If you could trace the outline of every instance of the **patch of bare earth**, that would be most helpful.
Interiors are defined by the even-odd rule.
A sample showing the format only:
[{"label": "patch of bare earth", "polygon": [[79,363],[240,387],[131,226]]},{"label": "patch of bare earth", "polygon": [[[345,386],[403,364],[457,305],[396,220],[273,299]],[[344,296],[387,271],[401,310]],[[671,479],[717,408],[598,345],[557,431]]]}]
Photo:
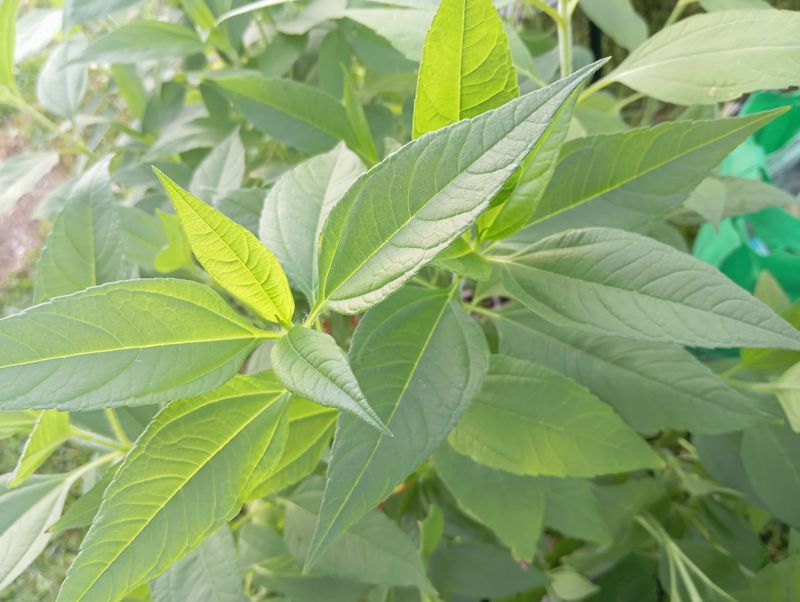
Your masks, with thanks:
[{"label": "patch of bare earth", "polygon": [[[30,267],[47,231],[47,226],[33,217],[36,208],[43,197],[63,180],[64,174],[62,167],[57,166],[41,179],[31,192],[23,196],[10,211],[0,217],[0,296],[4,295],[9,281],[13,275]],[[26,141],[17,136],[13,136],[0,131],[0,161],[25,150]]]}]

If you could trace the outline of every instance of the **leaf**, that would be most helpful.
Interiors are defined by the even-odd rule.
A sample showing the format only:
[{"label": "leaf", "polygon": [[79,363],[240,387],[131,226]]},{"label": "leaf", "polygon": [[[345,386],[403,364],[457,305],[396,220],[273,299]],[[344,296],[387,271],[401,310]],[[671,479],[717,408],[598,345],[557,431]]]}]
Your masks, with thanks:
[{"label": "leaf", "polygon": [[756,212],[768,207],[794,205],[796,201],[793,196],[775,186],[759,181],[741,178],[711,176],[702,181],[683,204],[687,207],[698,213],[709,222],[718,227],[720,221],[725,218],[733,216]]},{"label": "leaf", "polygon": [[158,234],[153,242],[158,242],[162,236],[166,236],[166,243],[157,253],[153,259],[153,268],[162,273],[168,273],[187,268],[193,268],[192,250],[188,237],[183,229],[180,217],[172,213],[166,213],[157,207],[156,215],[161,225],[163,232]]},{"label": "leaf", "polygon": [[150,584],[150,590],[154,602],[175,602],[181,600],[197,602],[242,602],[246,600],[243,589],[242,577],[237,562],[237,552],[231,531],[227,527],[223,527],[206,539],[190,554],[177,561],[164,573]]},{"label": "leaf", "polygon": [[439,592],[446,600],[469,599],[500,599],[523,592],[543,587],[547,582],[547,578],[542,570],[534,566],[521,565],[515,562],[507,550],[499,546],[488,543],[463,541],[450,543],[440,546],[429,561],[429,570],[431,579]]},{"label": "leaf", "polygon": [[311,158],[288,171],[276,182],[267,195],[260,223],[259,234],[263,243],[275,253],[284,268],[293,287],[303,292],[311,302],[314,298],[314,277],[318,235],[330,211],[349,187],[364,170],[364,166],[358,157],[341,144],[328,153]]},{"label": "leaf", "polygon": [[13,50],[15,65],[23,61],[36,55],[53,41],[62,28],[62,10],[58,8],[28,8],[23,15],[18,18],[16,24],[15,46]]},{"label": "leaf", "polygon": [[432,264],[436,266],[458,274],[476,281],[484,281],[490,279],[492,269],[491,265],[483,256],[478,253],[473,251],[471,245],[466,242],[464,238],[456,238],[452,244],[439,254]]},{"label": "leaf", "polygon": [[38,418],[38,412],[26,410],[18,411],[0,411],[0,439],[6,438],[12,435],[21,434],[28,434],[33,428]]},{"label": "leaf", "polygon": [[59,516],[68,492],[71,481],[60,475],[35,476],[19,487],[10,490],[4,485],[0,486],[0,592],[13,581],[28,567],[45,548],[51,537],[48,527]]},{"label": "leaf", "polygon": [[708,12],[723,11],[727,11],[735,9],[772,9],[773,7],[765,0],[698,0],[703,9]]},{"label": "leaf", "polygon": [[0,162],[0,216],[11,210],[16,202],[24,195],[33,190],[37,183],[57,165],[59,160],[57,152],[44,152],[42,153],[30,153],[14,155]]},{"label": "leaf", "polygon": [[744,431],[741,443],[741,458],[746,474],[764,505],[776,518],[796,528],[800,527],[800,507],[795,503],[800,495],[800,436],[785,426],[777,427],[750,428]]},{"label": "leaf", "polygon": [[590,20],[594,22],[599,28],[621,46],[628,50],[632,50],[644,42],[648,36],[647,23],[636,11],[629,0],[580,0],[580,7]]},{"label": "leaf", "polygon": [[573,93],[572,97],[564,104],[551,123],[546,134],[525,160],[520,168],[518,180],[504,202],[490,207],[477,221],[481,240],[500,240],[506,238],[526,225],[530,220],[541,200],[554,173],[558,162],[560,149],[567,135],[574,111],[577,94]]},{"label": "leaf", "polygon": [[64,28],[66,32],[75,25],[83,23],[107,16],[119,11],[126,9],[142,2],[142,0],[71,0],[64,6]]},{"label": "leaf", "polygon": [[317,466],[330,441],[334,428],[338,412],[300,398],[293,398],[288,411],[288,435],[286,447],[271,475],[252,492],[251,497],[256,498],[264,497],[295,484],[311,474]]},{"label": "leaf", "polygon": [[203,51],[203,44],[195,32],[187,27],[162,21],[135,21],[116,28],[91,44],[79,57],[80,62],[96,62],[116,64],[133,64],[149,61],[163,61],[182,58]]},{"label": "leaf", "polygon": [[229,217],[255,234],[258,234],[258,227],[264,204],[264,190],[257,188],[242,188],[231,192],[219,200],[216,204],[217,209]]},{"label": "leaf", "polygon": [[246,171],[245,151],[237,128],[224,140],[210,151],[194,172],[189,188],[196,196],[206,198],[215,204],[229,193],[241,187]]},{"label": "leaf", "polygon": [[53,452],[71,436],[71,432],[68,414],[52,410],[46,410],[40,414],[33,429],[26,442],[8,484],[12,487],[18,486],[34,473],[48,458]]},{"label": "leaf", "polygon": [[641,432],[650,433],[668,429],[714,434],[733,431],[770,420],[771,416],[752,399],[744,396],[727,385],[688,351],[674,345],[657,345],[616,337],[587,333],[577,329],[558,326],[519,306],[492,315],[500,335],[499,352],[536,363],[566,375],[587,387],[602,400],[612,405],[625,421]]},{"label": "leaf", "polygon": [[285,390],[271,376],[251,377],[239,375],[215,391],[199,397],[180,399],[171,403],[156,416],[118,469],[115,479],[106,491],[97,517],[89,531],[59,593],[58,601],[106,600],[113,602],[159,575],[176,560],[189,553],[238,513],[248,492],[248,485],[262,458],[272,448],[287,405]]},{"label": "leaf", "polygon": [[219,16],[216,23],[217,27],[225,21],[237,16],[238,16],[261,9],[294,1],[295,0],[256,0],[247,3],[234,9],[228,11]]},{"label": "leaf", "polygon": [[117,406],[156,403],[211,390],[231,378],[258,341],[274,336],[251,327],[210,288],[189,281],[165,279],[149,279],[111,283],[42,304],[0,320],[0,346],[3,350],[0,366],[0,409],[58,409],[74,411]]},{"label": "leaf", "polygon": [[445,291],[424,290],[406,287],[366,314],[357,326],[350,352],[350,363],[366,397],[394,437],[386,437],[362,421],[345,414],[340,416],[328,470],[326,490],[306,565],[311,567],[335,538],[383,500],[440,445],[466,408],[479,388],[488,363],[488,351],[484,336],[477,325]]},{"label": "leaf", "polygon": [[780,89],[800,84],[797,66],[800,61],[800,43],[796,34],[800,26],[800,13],[791,10],[775,11],[726,10],[720,13],[695,15],[663,29],[638,46],[607,78],[622,83],[637,91],[660,100],[677,104],[714,104],[734,99],[745,93],[765,89]]},{"label": "leaf", "polygon": [[521,475],[542,475],[586,477],[644,468],[659,468],[663,461],[614,412],[583,387],[566,377],[526,361],[504,356],[492,356],[490,368],[481,390],[449,437],[450,444],[456,451],[490,467]]},{"label": "leaf", "polygon": [[378,8],[351,8],[344,11],[344,16],[369,28],[387,40],[408,59],[415,62],[420,62],[423,51],[426,33],[430,28],[434,14],[433,10],[423,9]]},{"label": "leaf", "polygon": [[572,537],[607,545],[614,541],[607,518],[601,510],[603,506],[591,481],[587,479],[543,477],[527,477],[547,482],[547,497],[544,521],[546,526]]},{"label": "leaf", "polygon": [[367,401],[349,364],[346,355],[330,335],[301,326],[295,326],[275,344],[271,352],[272,367],[278,377],[292,393],[316,403],[349,412],[372,426],[385,435],[392,436],[389,431]]},{"label": "leaf", "polygon": [[784,373],[771,387],[778,399],[786,415],[792,429],[796,432],[800,432],[800,364],[796,364]]},{"label": "leaf", "polygon": [[443,0],[440,4],[426,37],[420,68],[413,113],[413,138],[466,118],[474,117],[490,109],[494,109],[519,96],[516,74],[501,20],[491,0]]},{"label": "leaf", "polygon": [[[14,93],[17,89],[14,76],[14,56],[16,36],[16,16],[19,0],[3,0],[0,3],[0,88],[5,88]],[[0,202],[0,208],[2,208],[2,202]]]},{"label": "leaf", "polygon": [[71,529],[82,529],[90,526],[97,513],[102,501],[103,495],[116,473],[116,467],[107,470],[97,482],[87,491],[70,505],[58,521],[52,524],[48,530],[53,533],[57,533]]},{"label": "leaf", "polygon": [[448,445],[443,445],[434,456],[434,463],[440,477],[455,497],[460,507],[469,515],[491,528],[503,543],[509,546],[516,560],[531,562],[536,551],[536,545],[542,530],[547,490],[546,480],[516,475],[484,466],[455,451]]},{"label": "leaf", "polygon": [[648,341],[671,342],[708,348],[748,346],[800,349],[800,334],[764,304],[750,295],[709,265],[652,239],[619,230],[600,228],[587,228],[549,237],[513,255],[497,259],[502,273],[503,284],[512,296],[548,321],[590,332]]},{"label": "leaf", "polygon": [[408,144],[357,180],[331,212],[320,236],[318,269],[320,294],[314,312],[325,306],[341,313],[356,313],[386,298],[465,231],[499,191],[547,129],[547,125],[569,96],[600,64],[595,64],[547,88],[535,91],[496,110],[455,124]]},{"label": "leaf", "polygon": [[40,104],[48,111],[65,118],[72,118],[77,114],[80,103],[86,90],[88,69],[85,64],[71,64],[72,60],[79,56],[87,47],[87,42],[83,36],[76,36],[57,46],[49,55],[39,74],[36,93]]},{"label": "leaf", "polygon": [[285,275],[276,257],[248,230],[187,192],[156,168],[156,172],[181,219],[195,255],[205,269],[217,282],[268,320],[278,322],[284,325],[290,324],[294,310],[294,301]]},{"label": "leaf", "polygon": [[51,298],[76,292],[92,286],[122,279],[125,273],[122,254],[122,242],[118,217],[108,174],[108,160],[98,163],[81,176],[72,189],[63,208],[56,218],[37,263],[34,291],[34,301],[40,302]]},{"label": "leaf", "polygon": [[341,139],[356,151],[359,147],[344,106],[331,96],[320,90],[293,80],[271,79],[252,72],[243,72],[236,76],[213,78],[210,82],[237,107],[247,120],[260,130],[278,141],[310,154],[315,154],[329,150]]},{"label": "leaf", "polygon": [[744,117],[704,121],[678,121],[612,134],[588,137],[568,142],[564,145],[554,174],[530,221],[533,226],[522,231],[514,238],[515,242],[533,242],[547,235],[578,226],[600,226],[646,231],[682,202],[712,169],[734,148],[766,123],[777,116],[777,112],[767,112]]},{"label": "leaf", "polygon": [[796,553],[779,562],[767,565],[758,572],[754,579],[749,581],[747,589],[737,593],[736,599],[742,602],[783,602],[800,597],[800,556]]},{"label": "leaf", "polygon": [[[328,574],[340,578],[351,579],[365,583],[390,586],[416,586],[428,591],[432,589],[428,581],[415,544],[396,524],[380,511],[373,509],[354,524],[335,541],[319,559],[319,569]],[[315,478],[307,481],[291,496],[287,510],[284,536],[287,546],[294,557],[301,560],[306,556],[319,512],[323,486],[322,478]]]},{"label": "leaf", "polygon": [[378,155],[366,116],[351,76],[343,64],[339,67],[343,72],[343,104],[345,108],[346,114],[353,132],[352,139],[353,148],[365,162],[368,166],[372,166],[378,162]]},{"label": "leaf", "polygon": [[566,568],[562,567],[549,572],[549,575],[551,579],[550,586],[555,594],[561,600],[567,601],[581,600],[599,592],[599,587],[581,574]]}]

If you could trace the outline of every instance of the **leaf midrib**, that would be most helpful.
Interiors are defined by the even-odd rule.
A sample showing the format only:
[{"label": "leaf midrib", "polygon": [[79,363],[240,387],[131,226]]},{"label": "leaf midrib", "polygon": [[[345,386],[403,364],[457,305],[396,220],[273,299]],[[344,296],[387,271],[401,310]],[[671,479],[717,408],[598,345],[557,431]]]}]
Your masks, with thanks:
[{"label": "leaf midrib", "polygon": [[[416,373],[431,341],[434,333],[438,330],[439,325],[446,310],[450,305],[450,296],[448,295],[443,301],[441,309],[432,323],[432,326],[424,342],[420,347],[419,353],[398,396],[398,401],[384,424],[389,428],[393,418],[399,409],[402,401],[407,392],[413,377]],[[321,544],[328,536],[334,524],[340,517],[367,469],[370,465],[385,435],[379,434],[371,451],[361,470],[355,479],[353,484],[344,499],[343,503],[339,504],[339,508],[330,521],[328,527],[319,539],[316,546],[310,550],[307,562],[317,556]],[[320,508],[320,518],[322,513]]]},{"label": "leaf midrib", "polygon": [[[763,116],[761,120],[748,120],[736,129],[729,130],[715,138],[706,138],[698,145],[690,148],[683,153],[671,155],[669,159],[652,164],[652,166],[629,177],[618,180],[614,184],[600,189],[594,193],[587,196],[580,196],[577,201],[556,211],[547,213],[537,218],[534,212],[534,218],[525,225],[531,226],[606,195],[648,175],[652,172],[667,166],[689,155],[735,134],[746,128],[751,127],[763,120]],[[559,165],[556,165],[551,182],[557,180]],[[602,134],[598,136],[609,138],[615,134]],[[666,124],[663,131],[668,132],[670,127]],[[718,120],[701,122],[698,123],[713,123]],[[678,121],[672,123],[687,123]],[[547,195],[547,188],[543,194]],[[657,141],[657,137],[651,144]]]},{"label": "leaf midrib", "polygon": [[[237,437],[260,416],[270,408],[281,395],[278,395],[265,404],[264,407],[247,420],[225,440],[202,462],[183,480],[182,484],[173,491],[157,508],[136,533],[132,535],[120,550],[108,561],[104,567],[85,588],[76,601],[84,600],[85,595],[89,593],[102,576],[110,569],[113,564],[133,543],[136,538],[152,523],[156,516],[166,509],[167,505],[185,488],[187,484]],[[174,421],[170,421],[148,439],[148,443],[153,440],[155,436]],[[124,466],[121,466],[117,476],[109,487],[110,488],[116,483]],[[181,414],[178,419],[183,418],[190,414]],[[209,404],[205,404],[199,408],[207,408]],[[215,404],[221,402],[215,400]]]}]

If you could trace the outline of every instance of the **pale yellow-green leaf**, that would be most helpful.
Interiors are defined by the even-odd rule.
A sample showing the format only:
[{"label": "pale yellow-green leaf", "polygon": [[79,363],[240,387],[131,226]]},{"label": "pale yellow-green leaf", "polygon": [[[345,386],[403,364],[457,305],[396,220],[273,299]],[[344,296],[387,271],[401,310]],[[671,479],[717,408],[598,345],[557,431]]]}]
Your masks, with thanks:
[{"label": "pale yellow-green leaf", "polygon": [[417,137],[465,118],[474,117],[519,96],[517,78],[503,25],[491,0],[443,0],[433,20],[424,45],[413,115],[413,136]]},{"label": "pale yellow-green leaf", "polygon": [[290,324],[294,310],[294,302],[286,276],[276,257],[249,231],[212,207],[204,203],[182,188],[160,171],[155,169],[183,224],[193,251],[198,260],[208,273],[222,286],[265,318],[286,325]]}]

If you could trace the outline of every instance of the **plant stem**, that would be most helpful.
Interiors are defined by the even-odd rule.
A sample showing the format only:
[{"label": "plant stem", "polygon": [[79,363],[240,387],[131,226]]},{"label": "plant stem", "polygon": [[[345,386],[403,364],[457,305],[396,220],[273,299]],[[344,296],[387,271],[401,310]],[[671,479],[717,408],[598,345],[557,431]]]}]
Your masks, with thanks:
[{"label": "plant stem", "polygon": [[132,443],[119,420],[115,411],[111,408],[106,408],[104,412],[111,427],[118,440],[124,445],[131,448]]},{"label": "plant stem", "polygon": [[18,95],[14,95],[3,99],[7,104],[32,118],[34,122],[53,134],[61,138],[71,146],[73,150],[85,155],[94,160],[98,158],[95,153],[85,146],[83,142],[68,133],[61,130],[56,123],[55,123],[28,103],[25,99]]},{"label": "plant stem", "polygon": [[92,444],[125,453],[130,450],[130,445],[125,445],[124,443],[110,439],[75,426],[71,426],[71,432],[72,436],[82,441],[88,442]]},{"label": "plant stem", "polygon": [[672,11],[665,22],[664,27],[665,28],[673,24],[680,17],[687,6],[695,2],[697,0],[678,0]]},{"label": "plant stem", "polygon": [[572,34],[570,8],[568,0],[558,0],[558,13],[561,21],[557,22],[558,34],[558,40],[561,75],[562,79],[572,73]]},{"label": "plant stem", "polygon": [[580,94],[577,102],[580,104],[584,101],[590,96],[595,93],[614,83],[613,80],[606,78],[601,78],[589,86]]},{"label": "plant stem", "polygon": [[541,0],[529,0],[529,3],[535,8],[546,14],[553,20],[556,25],[560,27],[562,23],[562,16],[548,4]]}]

